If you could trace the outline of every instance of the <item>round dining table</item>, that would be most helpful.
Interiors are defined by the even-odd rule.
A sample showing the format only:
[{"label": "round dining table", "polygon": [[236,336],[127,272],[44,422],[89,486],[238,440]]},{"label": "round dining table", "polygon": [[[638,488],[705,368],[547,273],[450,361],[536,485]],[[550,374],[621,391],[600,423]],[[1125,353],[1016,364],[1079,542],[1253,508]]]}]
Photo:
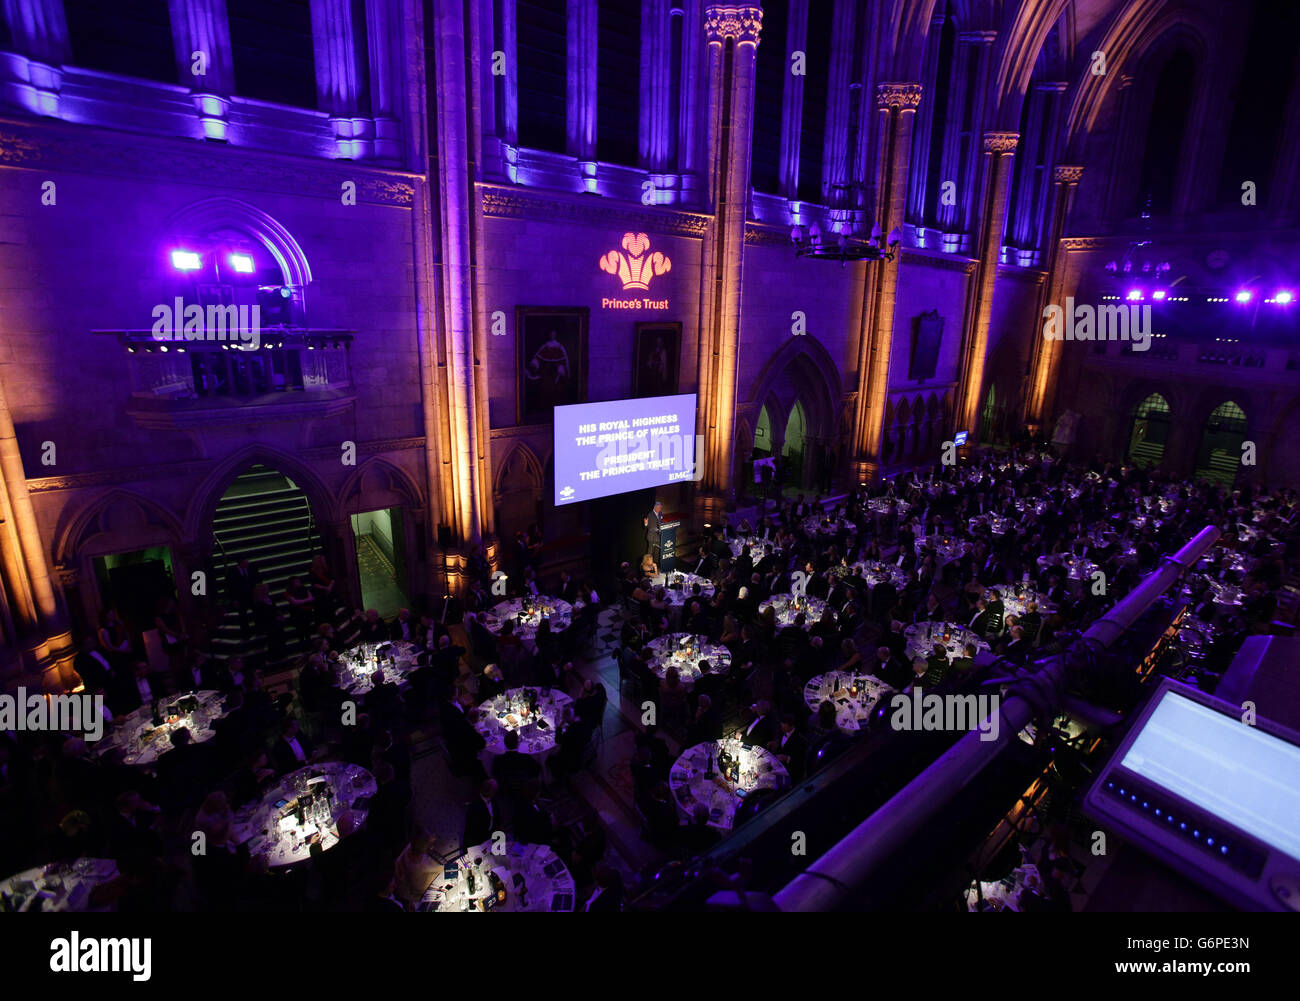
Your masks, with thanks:
[{"label": "round dining table", "polygon": [[69,862],[55,862],[20,872],[0,882],[0,912],[23,912],[37,910],[48,912],[77,912],[110,910],[109,906],[90,907],[90,897],[93,890],[113,880],[119,875],[116,863],[112,859],[85,857]]},{"label": "round dining table", "polygon": [[849,671],[832,671],[812,677],[806,684],[804,690],[804,701],[815,714],[824,701],[830,700],[836,707],[836,724],[841,731],[854,734],[865,728],[872,712],[879,699],[893,689],[877,678],[865,672]]},{"label": "round dining table", "polygon": [[[517,688],[508,690],[480,704],[475,711],[474,726],[487,743],[479,757],[490,772],[492,760],[505,752],[505,735],[511,731],[518,732],[520,739],[519,751],[542,761],[555,748],[557,731],[573,708],[573,700],[559,689]],[[530,696],[536,696],[536,712],[530,707]]]},{"label": "round dining table", "polygon": [[796,595],[786,592],[773,595],[759,605],[760,614],[770,606],[775,609],[778,629],[793,625],[800,612],[804,614],[804,629],[809,630],[818,623],[827,607],[825,600],[809,595]]},{"label": "round dining table", "polygon": [[386,682],[401,686],[407,683],[407,676],[418,667],[417,657],[420,651],[414,643],[403,641],[394,641],[379,643],[365,643],[345,651],[339,658],[340,687],[352,695],[362,695],[370,691],[378,684]]},{"label": "round dining table", "polygon": [[669,633],[651,640],[647,645],[652,655],[648,667],[661,679],[666,678],[669,667],[677,667],[683,686],[690,687],[703,675],[699,667],[700,660],[708,661],[708,674],[726,674],[731,668],[731,653],[724,645],[712,643],[706,637],[685,633]]},{"label": "round dining table", "polygon": [[145,705],[115,720],[103,739],[91,745],[94,754],[103,754],[112,749],[121,751],[123,764],[148,768],[155,765],[159,757],[172,749],[171,734],[182,728],[188,729],[193,743],[202,744],[216,736],[212,724],[226,715],[223,693],[211,690],[201,690],[195,692],[170,696],[158,701],[159,722],[155,722],[152,705]]},{"label": "round dining table", "polygon": [[304,862],[311,857],[312,844],[317,834],[323,851],[331,850],[340,840],[337,825],[345,813],[351,813],[358,825],[364,821],[368,811],[368,801],[379,789],[370,771],[352,763],[331,761],[312,764],[287,774],[258,801],[236,813],[232,827],[233,840],[239,844],[248,843],[250,854],[265,857],[269,868],[281,868]]},{"label": "round dining table", "polygon": [[966,645],[974,644],[979,652],[990,649],[986,640],[967,627],[956,623],[927,621],[908,626],[904,632],[908,661],[918,657],[927,658],[932,655],[936,643],[943,643],[949,662],[963,656]]},{"label": "round dining table", "polygon": [[568,628],[573,618],[575,606],[562,599],[548,596],[537,596],[529,598],[516,598],[504,600],[481,614],[480,620],[490,632],[499,635],[506,620],[514,620],[514,635],[530,648],[535,646],[537,629],[543,619],[549,619],[552,633],[559,633]]},{"label": "round dining table", "polygon": [[456,860],[445,865],[443,871],[433,881],[416,908],[420,911],[467,912],[484,912],[495,910],[506,912],[569,912],[574,910],[576,889],[574,879],[562,861],[548,845],[489,841],[469,849]]},{"label": "round dining table", "polygon": [[[683,823],[691,822],[694,805],[702,802],[709,810],[709,825],[721,830],[730,830],[734,823],[735,814],[745,797],[760,789],[781,789],[789,784],[789,776],[785,767],[772,752],[754,745],[747,745],[734,736],[717,741],[709,741],[687,748],[672,765],[669,776],[669,786],[679,809],[679,817]],[[739,763],[739,771],[734,780],[722,775],[718,764],[720,753],[724,751]]]}]

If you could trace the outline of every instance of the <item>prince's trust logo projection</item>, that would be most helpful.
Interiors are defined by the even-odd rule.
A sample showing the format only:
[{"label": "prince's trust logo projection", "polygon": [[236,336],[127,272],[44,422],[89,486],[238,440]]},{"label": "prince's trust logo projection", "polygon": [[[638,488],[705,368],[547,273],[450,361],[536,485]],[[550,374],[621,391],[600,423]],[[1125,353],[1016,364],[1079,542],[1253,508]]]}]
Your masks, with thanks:
[{"label": "prince's trust logo projection", "polygon": [[[624,233],[621,244],[623,251],[611,250],[601,257],[599,263],[601,270],[617,277],[622,282],[623,291],[636,290],[648,291],[652,279],[671,271],[671,259],[659,250],[648,254],[650,242],[647,233]],[[633,298],[625,299],[608,297],[602,299],[602,307],[616,309],[667,309],[668,299]]]}]

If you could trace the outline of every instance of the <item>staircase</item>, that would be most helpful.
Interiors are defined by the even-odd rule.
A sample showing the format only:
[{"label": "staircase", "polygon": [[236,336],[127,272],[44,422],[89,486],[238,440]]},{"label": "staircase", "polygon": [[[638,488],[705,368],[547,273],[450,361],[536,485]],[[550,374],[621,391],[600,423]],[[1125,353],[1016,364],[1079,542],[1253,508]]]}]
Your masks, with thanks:
[{"label": "staircase", "polygon": [[[277,666],[265,663],[265,639],[241,628],[239,614],[226,590],[227,575],[245,556],[260,573],[280,611],[287,615],[288,603],[281,597],[292,576],[307,577],[314,556],[320,551],[319,538],[307,498],[285,475],[263,466],[255,466],[235,480],[219,502],[213,520],[214,549],[213,566],[222,603],[229,606],[212,634],[212,652],[221,660],[238,655],[246,658],[249,666]],[[286,660],[303,650],[303,644],[286,620]]]},{"label": "staircase", "polygon": [[1163,444],[1145,440],[1132,445],[1129,454],[1131,461],[1137,466],[1143,468],[1158,465],[1164,453],[1164,448]]}]

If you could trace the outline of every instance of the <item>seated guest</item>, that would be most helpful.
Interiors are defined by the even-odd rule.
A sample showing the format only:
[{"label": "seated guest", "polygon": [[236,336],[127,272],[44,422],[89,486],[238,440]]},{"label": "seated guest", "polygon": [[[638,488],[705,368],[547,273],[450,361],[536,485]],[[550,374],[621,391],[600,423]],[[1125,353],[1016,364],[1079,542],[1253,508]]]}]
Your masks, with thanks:
[{"label": "seated guest", "polygon": [[803,737],[797,732],[797,722],[794,714],[786,713],[781,718],[779,735],[769,743],[768,747],[785,766],[792,780],[798,783],[805,775],[807,747]]},{"label": "seated guest", "polygon": [[878,679],[896,690],[900,691],[911,683],[909,670],[901,657],[894,655],[888,646],[879,646],[877,650],[876,663],[871,669],[871,673]]},{"label": "seated guest", "polygon": [[116,704],[109,705],[115,716],[124,715],[143,706],[149,706],[156,700],[166,696],[157,678],[151,678],[148,662],[142,660],[135,663],[133,670],[133,680],[128,684],[122,686]]},{"label": "seated guest", "polygon": [[372,608],[366,611],[359,632],[361,643],[378,643],[389,639],[390,633],[389,627],[382,621],[377,610]]},{"label": "seated guest", "polygon": [[499,828],[494,800],[499,787],[495,780],[488,779],[479,784],[477,794],[467,807],[465,825],[461,841],[461,849],[462,853],[471,848],[489,841],[492,837],[493,831]]},{"label": "seated guest", "polygon": [[713,848],[722,838],[721,832],[709,824],[710,811],[708,806],[702,803],[696,803],[692,809],[692,819],[690,823],[683,826],[679,833],[678,840],[684,854],[688,857],[693,858],[704,854]]},{"label": "seated guest", "polygon": [[388,631],[388,639],[395,641],[403,641],[415,643],[419,643],[418,626],[412,619],[409,609],[400,608],[396,617],[390,625]]},{"label": "seated guest", "polygon": [[508,730],[504,738],[505,751],[492,762],[492,774],[503,794],[517,806],[522,803],[525,786],[529,782],[541,778],[541,767],[536,759],[519,751],[520,739],[518,730]]},{"label": "seated guest", "polygon": [[659,723],[666,728],[672,729],[684,726],[687,722],[688,712],[687,691],[680,678],[680,673],[675,666],[669,666],[659,686],[658,707],[660,716]]},{"label": "seated guest", "polygon": [[723,721],[720,707],[706,694],[700,694],[697,699],[696,708],[688,727],[685,743],[691,746],[707,741],[721,739],[723,731]]},{"label": "seated guest", "polygon": [[431,856],[432,838],[425,828],[416,826],[408,843],[395,861],[395,894],[409,910],[414,908],[436,878],[442,874],[444,866]]},{"label": "seated guest", "polygon": [[601,863],[595,867],[596,889],[586,903],[584,911],[589,913],[620,912],[623,908],[625,893],[622,877],[618,872],[607,864]]},{"label": "seated guest", "polygon": [[838,734],[837,711],[834,703],[828,699],[824,699],[819,705],[817,710],[809,719],[806,725],[807,740],[809,747],[814,747]]},{"label": "seated guest", "polygon": [[903,691],[910,693],[914,688],[921,689],[931,689],[938,685],[939,679],[926,659],[917,656],[912,663],[912,678],[910,683]]},{"label": "seated guest", "polygon": [[312,745],[301,735],[297,719],[289,718],[282,723],[279,737],[272,746],[271,759],[277,770],[282,774],[291,772],[307,765],[312,757]]},{"label": "seated guest", "polygon": [[234,806],[240,807],[260,799],[275,775],[275,771],[269,766],[268,757],[265,751],[259,748],[250,754],[242,767],[236,771],[231,784]]},{"label": "seated guest", "polygon": [[771,702],[762,698],[749,708],[752,714],[751,721],[740,730],[739,737],[745,743],[762,746],[775,739],[779,731],[779,720],[774,714]]},{"label": "seated guest", "polygon": [[539,803],[541,783],[535,779],[526,783],[523,792],[523,804],[513,818],[513,840],[523,844],[543,844],[550,845],[554,837],[554,831],[552,819]]}]

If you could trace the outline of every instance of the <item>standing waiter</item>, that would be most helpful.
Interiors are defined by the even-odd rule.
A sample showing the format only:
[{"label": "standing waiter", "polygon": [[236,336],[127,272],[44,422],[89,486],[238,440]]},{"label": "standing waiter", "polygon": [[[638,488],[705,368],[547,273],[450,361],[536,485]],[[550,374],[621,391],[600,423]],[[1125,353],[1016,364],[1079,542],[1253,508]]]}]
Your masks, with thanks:
[{"label": "standing waiter", "polygon": [[645,527],[646,543],[646,550],[657,567],[661,557],[660,539],[662,524],[662,502],[656,501],[650,514],[642,520]]}]

